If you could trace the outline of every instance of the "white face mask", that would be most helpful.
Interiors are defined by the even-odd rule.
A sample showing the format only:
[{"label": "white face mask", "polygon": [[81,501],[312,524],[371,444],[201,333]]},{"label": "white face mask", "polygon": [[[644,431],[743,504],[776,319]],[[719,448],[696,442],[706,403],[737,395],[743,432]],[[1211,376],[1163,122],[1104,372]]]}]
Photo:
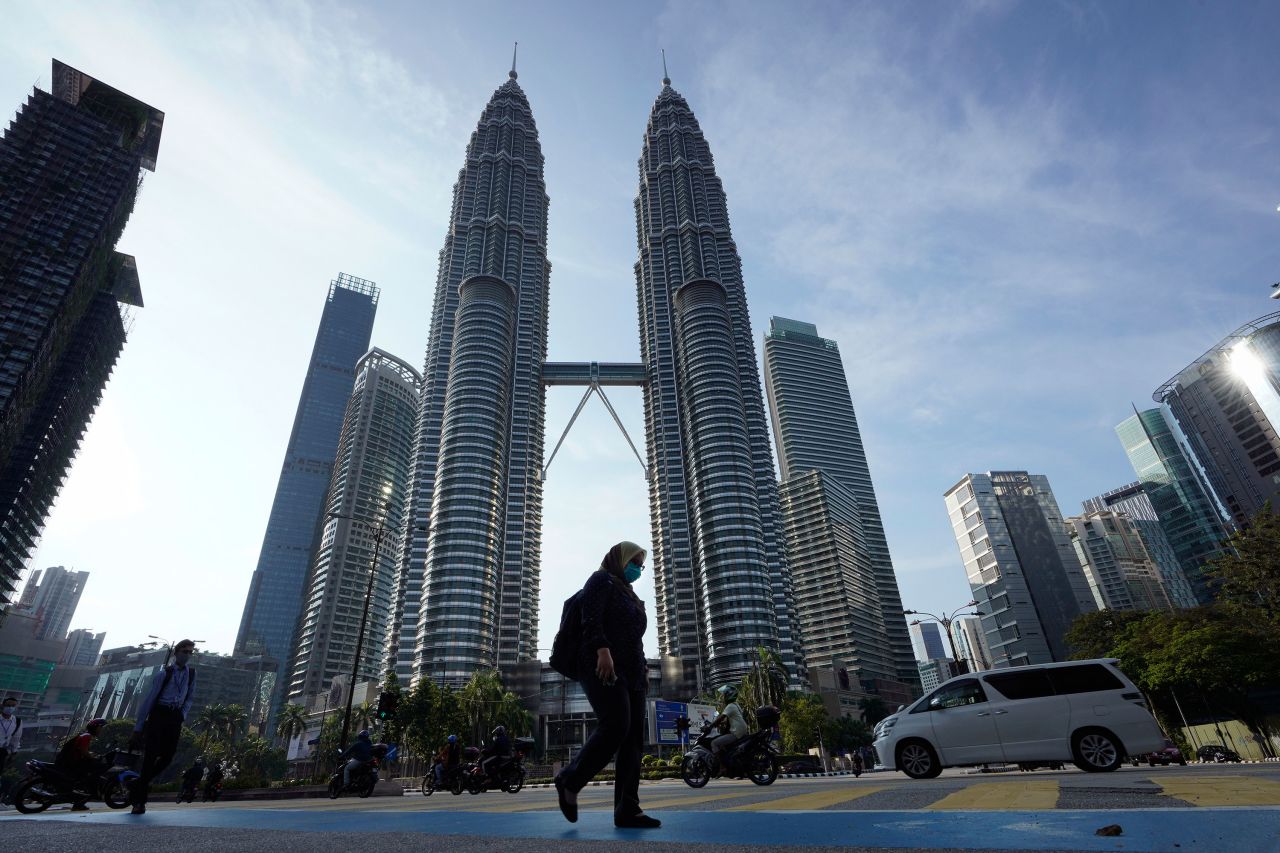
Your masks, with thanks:
[{"label": "white face mask", "polygon": [[11,716],[14,711],[14,706],[7,705],[0,708],[0,712],[5,716]]}]

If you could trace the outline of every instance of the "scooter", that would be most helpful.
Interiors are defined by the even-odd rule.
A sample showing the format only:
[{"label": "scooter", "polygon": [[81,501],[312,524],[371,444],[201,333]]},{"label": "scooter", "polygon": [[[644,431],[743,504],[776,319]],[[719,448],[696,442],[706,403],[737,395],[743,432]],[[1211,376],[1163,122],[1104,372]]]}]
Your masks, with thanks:
[{"label": "scooter", "polygon": [[711,745],[717,734],[714,721],[704,721],[700,734],[683,758],[681,766],[681,775],[686,784],[693,788],[703,788],[713,776],[744,777],[761,786],[770,785],[779,775],[779,757],[772,743],[773,730],[781,716],[774,706],[763,706],[755,711],[760,728],[717,754]]},{"label": "scooter", "polygon": [[127,767],[133,756],[127,753],[111,753],[101,761],[106,767],[100,772],[83,779],[73,779],[49,762],[30,760],[25,765],[27,774],[11,793],[10,801],[20,813],[29,814],[43,812],[55,804],[81,802],[87,799],[99,799],[112,809],[122,809],[130,804],[133,785],[140,775]]}]

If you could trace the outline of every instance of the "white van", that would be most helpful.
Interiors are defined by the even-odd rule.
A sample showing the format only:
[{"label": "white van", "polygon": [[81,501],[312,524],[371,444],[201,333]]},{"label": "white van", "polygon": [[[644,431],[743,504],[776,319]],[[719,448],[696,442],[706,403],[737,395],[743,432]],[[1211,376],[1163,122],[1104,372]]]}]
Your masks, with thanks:
[{"label": "white van", "polygon": [[969,674],[950,679],[931,693],[880,722],[875,728],[874,743],[880,763],[914,778],[935,778],[943,767],[997,763],[1072,761],[1083,771],[1115,771],[1126,754],[1139,755],[1163,748],[1164,738],[1140,692],[1118,668],[1113,658],[1002,669]]}]

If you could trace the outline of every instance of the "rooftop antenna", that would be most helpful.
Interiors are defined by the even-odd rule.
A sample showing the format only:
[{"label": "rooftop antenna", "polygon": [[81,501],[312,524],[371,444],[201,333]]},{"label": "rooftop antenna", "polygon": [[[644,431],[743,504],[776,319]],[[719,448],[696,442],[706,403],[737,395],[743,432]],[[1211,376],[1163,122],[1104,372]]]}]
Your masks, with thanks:
[{"label": "rooftop antenna", "polygon": [[671,83],[667,69],[667,66],[665,54],[665,49],[661,49],[663,68],[664,76],[662,82],[664,86],[669,86]]},{"label": "rooftop antenna", "polygon": [[518,41],[514,43],[512,65],[509,75],[510,79],[516,80],[518,76],[516,69],[516,65],[518,46]]}]

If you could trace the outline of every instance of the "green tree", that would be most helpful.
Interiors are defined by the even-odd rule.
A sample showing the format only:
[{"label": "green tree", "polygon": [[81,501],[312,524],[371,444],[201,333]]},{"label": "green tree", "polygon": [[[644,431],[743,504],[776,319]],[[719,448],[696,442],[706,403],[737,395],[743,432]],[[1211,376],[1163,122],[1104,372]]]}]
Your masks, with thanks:
[{"label": "green tree", "polygon": [[532,730],[533,718],[520,704],[518,697],[503,688],[499,674],[494,670],[480,670],[475,673],[459,694],[459,700],[465,713],[472,744],[478,744],[487,738],[493,727],[500,724],[506,726],[510,736],[521,736]]},{"label": "green tree", "polygon": [[790,691],[786,696],[781,707],[780,731],[784,749],[790,752],[803,752],[818,745],[820,732],[828,720],[825,707],[820,697],[799,691]]},{"label": "green tree", "polygon": [[1083,614],[1073,622],[1065,637],[1067,644],[1073,651],[1072,657],[1076,659],[1092,659],[1112,656],[1121,638],[1129,626],[1142,621],[1148,614],[1140,611],[1126,611],[1102,610]]},{"label": "green tree", "polygon": [[[403,711],[398,705],[395,716],[383,724],[383,739],[389,743],[401,743],[404,731]],[[381,694],[388,694],[396,696],[398,700],[403,700],[404,694],[394,667],[387,669],[381,689]]]},{"label": "green tree", "polygon": [[237,703],[233,703],[224,706],[223,717],[224,732],[228,743],[234,744],[238,736],[243,733],[248,719],[247,714],[243,706]]},{"label": "green tree", "polygon": [[1273,514],[1269,500],[1264,509],[1252,518],[1248,527],[1238,531],[1228,540],[1229,548],[1207,564],[1206,569],[1216,588],[1217,601],[1228,608],[1243,612],[1251,619],[1262,618],[1273,626],[1280,626],[1280,516]]},{"label": "green tree", "polygon": [[286,746],[296,738],[304,734],[307,729],[306,710],[304,706],[290,703],[283,708],[277,722],[276,736]]},{"label": "green tree", "polygon": [[364,729],[368,729],[373,718],[373,710],[367,701],[351,707],[351,732],[357,732]]},{"label": "green tree", "polygon": [[202,746],[207,748],[211,741],[220,741],[227,734],[229,717],[227,706],[220,703],[211,703],[203,708],[193,724],[193,728],[202,733]]},{"label": "green tree", "polygon": [[862,720],[846,716],[842,716],[828,721],[824,729],[826,744],[833,753],[841,753],[850,752],[860,747],[869,746],[872,742],[872,730]]},{"label": "green tree", "polygon": [[757,708],[770,704],[780,709],[787,697],[789,677],[788,671],[779,653],[775,650],[760,645],[756,650],[750,670],[743,679],[739,688],[737,700],[749,722],[754,723],[754,713]]},{"label": "green tree", "polygon": [[401,725],[402,740],[411,753],[420,757],[428,757],[435,752],[450,734],[458,734],[465,743],[468,738],[468,719],[463,710],[458,694],[448,688],[442,688],[425,678],[403,697],[397,715]]}]

